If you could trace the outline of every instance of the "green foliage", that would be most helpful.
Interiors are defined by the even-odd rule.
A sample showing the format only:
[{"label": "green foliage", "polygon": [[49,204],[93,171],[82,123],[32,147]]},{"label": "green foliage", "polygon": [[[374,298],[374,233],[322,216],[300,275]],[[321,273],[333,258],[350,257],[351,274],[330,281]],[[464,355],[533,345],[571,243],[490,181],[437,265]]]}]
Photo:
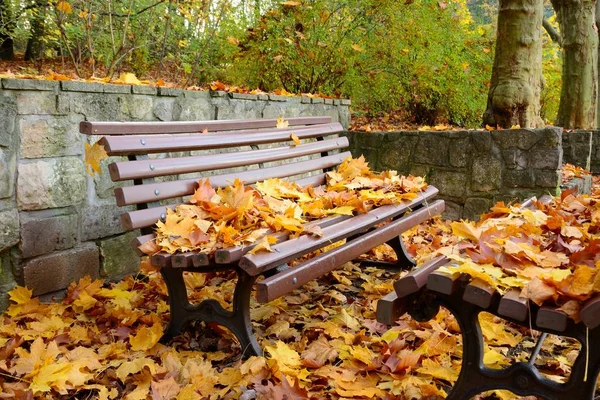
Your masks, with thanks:
[{"label": "green foliage", "polygon": [[[9,34],[23,52],[28,42],[35,41],[46,57],[60,57],[71,62],[80,76],[118,76],[121,71],[132,71],[141,78],[159,78],[185,85],[206,85],[215,80],[263,90],[283,89],[295,93],[318,93],[352,98],[354,108],[372,114],[401,111],[412,123],[429,124],[448,122],[467,127],[478,126],[485,106],[493,58],[495,3],[478,0],[256,0],[241,1],[222,0],[3,0],[3,16],[12,16],[0,22],[0,34]],[[555,46],[545,47],[546,88],[543,95],[543,111],[546,119],[552,119],[557,110],[560,69]],[[34,21],[42,23],[36,31]]]},{"label": "green foliage", "polygon": [[358,106],[372,113],[391,110],[401,107],[407,110],[415,122],[432,124],[437,121],[446,121],[465,126],[477,125],[484,107],[488,80],[491,74],[492,40],[489,28],[474,25],[465,2],[458,0],[446,3],[430,0],[417,0],[413,2],[344,0],[307,0],[300,2],[288,2],[266,13],[257,25],[250,30],[242,42],[231,75],[235,80],[268,89],[282,87],[291,92],[317,92],[351,97]]},{"label": "green foliage", "polygon": [[[552,41],[544,29],[543,34],[543,67],[544,85],[542,91],[540,100],[541,104],[541,116],[547,124],[552,124],[556,121],[560,100],[562,80],[562,59],[561,55],[562,51],[560,45]],[[557,29],[557,24],[553,15],[549,20]]]}]

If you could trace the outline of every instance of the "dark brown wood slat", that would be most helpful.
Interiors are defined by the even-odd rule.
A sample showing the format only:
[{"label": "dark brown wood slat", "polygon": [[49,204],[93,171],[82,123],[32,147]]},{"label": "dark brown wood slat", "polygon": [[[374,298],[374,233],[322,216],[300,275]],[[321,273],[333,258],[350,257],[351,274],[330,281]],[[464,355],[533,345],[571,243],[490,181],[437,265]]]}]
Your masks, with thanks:
[{"label": "dark brown wood slat", "polygon": [[376,318],[378,322],[388,325],[393,325],[404,314],[405,314],[408,308],[408,302],[406,298],[399,298],[395,291],[392,291],[382,298],[378,300],[376,308]]},{"label": "dark brown wood slat", "polygon": [[172,268],[185,268],[193,266],[193,262],[192,262],[194,254],[191,252],[186,252],[184,253],[176,253],[171,256],[171,264]]},{"label": "dark brown wood slat", "polygon": [[584,305],[580,313],[580,318],[584,323],[590,330],[594,329],[600,325],[600,295],[587,301]]},{"label": "dark brown wood slat", "polygon": [[[257,284],[257,300],[262,303],[268,302],[303,285],[307,282],[313,280],[345,263],[354,259],[380,244],[386,242],[399,235],[406,230],[444,211],[444,201],[438,200],[426,207],[422,207],[405,216],[364,234],[345,244],[313,258],[295,267],[265,279]],[[292,243],[298,239],[285,242]]]},{"label": "dark brown wood slat", "polygon": [[486,309],[490,307],[494,294],[496,293],[492,286],[485,282],[479,279],[474,279],[470,284],[466,286],[463,296],[463,300],[472,304],[474,304],[482,308]]},{"label": "dark brown wood slat", "polygon": [[528,315],[528,311],[527,298],[520,298],[520,290],[516,289],[512,289],[503,295],[499,303],[498,310],[499,315],[511,318],[515,320],[521,321],[525,321]]},{"label": "dark brown wood slat", "polygon": [[[347,157],[351,155],[350,151],[329,156],[272,167],[210,176],[208,177],[213,187],[222,187],[230,185],[237,178],[246,184],[250,184],[270,178],[282,178],[331,167],[338,165]],[[118,188],[115,189],[116,204],[120,206],[150,202],[190,195],[198,188],[198,178],[182,180],[131,186]],[[160,213],[156,216],[154,223],[158,220]],[[136,213],[136,210],[128,214]]]},{"label": "dark brown wood slat", "polygon": [[148,160],[115,162],[110,164],[108,167],[112,181],[119,181],[198,172],[236,167],[275,161],[317,154],[322,152],[345,148],[349,145],[348,138],[343,137],[308,143],[295,146],[287,146],[276,148],[197,156]]},{"label": "dark brown wood slat", "polygon": [[429,275],[427,283],[427,288],[430,290],[447,295],[450,295],[456,291],[460,286],[461,279],[460,281],[461,274],[457,272],[451,274],[449,273],[436,270]]},{"label": "dark brown wood slat", "polygon": [[[92,122],[86,121],[80,122],[80,133],[91,135],[116,135],[139,134],[167,134],[190,133],[199,133],[206,129],[210,132],[226,131],[231,130],[275,127],[277,123],[277,119],[250,119],[248,120],[222,120],[200,121],[145,122]],[[320,116],[316,117],[292,117],[285,119],[290,126],[324,124],[331,122],[331,117],[327,116]]]},{"label": "dark brown wood slat", "polygon": [[433,259],[422,265],[417,267],[394,283],[394,288],[396,293],[400,298],[417,292],[427,284],[428,276],[438,268],[447,263],[448,259],[444,255]]},{"label": "dark brown wood slat", "polygon": [[567,328],[568,318],[567,314],[553,307],[547,306],[543,306],[538,309],[536,320],[536,324],[539,328],[553,330],[558,332],[562,332]]},{"label": "dark brown wood slat", "polygon": [[165,268],[171,267],[171,261],[172,255],[164,252],[160,252],[156,254],[155,254],[150,257],[151,263],[154,266]]},{"label": "dark brown wood slat", "polygon": [[[238,261],[250,250],[255,247],[256,243],[245,246],[240,246],[224,249],[220,249],[215,252],[215,262],[218,264],[230,264]],[[316,225],[322,228],[338,223],[351,218],[351,216],[345,215],[336,215],[325,218],[305,224],[306,227]],[[288,240],[290,234],[283,232],[274,233],[270,230],[265,234],[276,237],[278,239],[278,243]]]},{"label": "dark brown wood slat", "polygon": [[104,136],[99,142],[110,156],[130,155],[139,155],[144,154],[225,148],[290,141],[291,134],[295,134],[300,139],[316,138],[343,132],[343,126],[339,123],[331,123],[324,125],[317,125],[302,129],[289,128],[285,129],[277,129],[266,132],[243,131],[232,133],[214,134],[210,135],[204,134],[192,135],[180,138],[174,138],[170,135],[144,136]]},{"label": "dark brown wood slat", "polygon": [[413,210],[428,199],[436,195],[438,190],[431,186],[412,201],[395,205],[389,205],[374,209],[365,214],[361,214],[340,223],[324,228],[322,238],[303,236],[272,246],[275,252],[269,253],[247,254],[240,261],[240,267],[251,275],[256,275],[273,268],[332,243],[360,233],[382,222],[400,215],[409,210]]}]

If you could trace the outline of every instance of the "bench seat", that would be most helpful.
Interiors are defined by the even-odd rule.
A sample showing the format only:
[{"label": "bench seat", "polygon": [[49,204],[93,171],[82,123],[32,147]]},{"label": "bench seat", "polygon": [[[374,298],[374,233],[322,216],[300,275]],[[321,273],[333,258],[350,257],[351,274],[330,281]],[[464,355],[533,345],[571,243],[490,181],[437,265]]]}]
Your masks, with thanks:
[{"label": "bench seat", "polygon": [[[122,225],[125,230],[140,230],[141,234],[131,242],[139,254],[144,255],[138,248],[155,239],[153,228],[158,220],[166,221],[167,209],[174,209],[197,190],[200,177],[209,177],[212,187],[226,187],[236,178],[249,185],[270,178],[287,178],[302,186],[318,187],[326,184],[326,174],[341,164],[351,154],[344,150],[349,144],[341,125],[327,117],[297,117],[286,119],[286,127],[277,127],[282,122],[275,119],[183,122],[81,122],[80,131],[85,134],[98,136],[108,155],[117,158],[108,167],[111,179],[126,184],[115,189],[117,206],[136,206],[122,214]],[[171,319],[163,340],[176,336],[188,323],[197,320],[224,325],[239,339],[244,355],[262,354],[252,330],[249,313],[250,296],[255,286],[257,301],[268,302],[332,270],[383,243],[388,243],[396,253],[398,261],[388,267],[407,268],[415,265],[406,253],[399,234],[416,225],[444,211],[444,202],[434,198],[438,191],[430,186],[410,201],[379,207],[358,215],[335,215],[308,222],[308,227],[319,226],[323,236],[303,235],[291,239],[287,232],[268,232],[279,240],[271,252],[249,253],[257,243],[219,249],[211,253],[195,251],[169,253],[159,252],[151,256],[151,263],[158,267],[168,287]],[[183,271],[201,273],[234,270],[238,277],[231,311],[223,309],[213,298],[196,305],[189,304],[183,279]],[[341,240],[347,241],[342,245],[291,268],[287,267],[290,262]],[[258,276],[266,277],[255,285]]]}]

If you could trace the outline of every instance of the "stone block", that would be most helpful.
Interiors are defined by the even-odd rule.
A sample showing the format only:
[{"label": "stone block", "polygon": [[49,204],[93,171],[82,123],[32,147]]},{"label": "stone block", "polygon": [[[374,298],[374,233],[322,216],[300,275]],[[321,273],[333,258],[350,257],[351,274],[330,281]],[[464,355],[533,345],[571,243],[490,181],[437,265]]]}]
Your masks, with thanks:
[{"label": "stone block", "polygon": [[150,96],[124,96],[121,103],[121,111],[122,115],[126,120],[137,121],[143,121],[152,119],[153,102],[153,98]]},{"label": "stone block", "polygon": [[22,258],[29,258],[49,253],[58,250],[63,250],[71,248],[77,244],[78,218],[76,214],[66,215],[58,215],[54,212],[42,211],[44,212],[24,213],[20,213],[20,242],[19,246]]},{"label": "stone block", "polygon": [[536,178],[533,170],[529,169],[522,170],[507,170],[503,171],[503,186],[510,188],[516,188],[520,187],[531,188],[535,187]]},{"label": "stone block", "polygon": [[563,129],[560,127],[547,127],[540,130],[540,141],[536,145],[543,147],[558,147],[562,146]]},{"label": "stone block", "polygon": [[[188,98],[182,97],[177,99],[173,106],[173,120],[182,121],[196,121],[213,120],[215,116],[215,110],[209,99],[199,98]],[[254,103],[250,102],[248,103],[252,104]]]},{"label": "stone block", "polygon": [[88,275],[94,279],[99,277],[99,254],[98,247],[92,243],[85,243],[73,249],[60,252],[56,252],[49,255],[42,256],[29,260],[22,265],[24,284],[33,291],[33,295],[38,295],[48,293],[67,288],[70,283]]},{"label": "stone block", "polygon": [[273,118],[286,117],[286,118],[299,116],[301,112],[301,108],[298,103],[298,105],[282,102],[268,102],[264,107],[262,113],[262,118]]},{"label": "stone block", "polygon": [[317,98],[313,97],[311,100],[311,103],[314,104],[320,104],[324,103],[324,99],[322,98]]},{"label": "stone block", "polygon": [[529,154],[528,161],[528,167],[536,169],[541,169],[556,170],[562,168],[562,148],[556,148],[541,147],[533,149]]},{"label": "stone block", "polygon": [[445,203],[445,210],[442,215],[443,218],[446,219],[455,221],[460,219],[462,214],[462,209],[461,205],[458,204],[451,201],[446,200]]},{"label": "stone block", "polygon": [[268,94],[258,94],[257,97],[258,100],[263,101],[268,101],[269,99],[269,98]]},{"label": "stone block", "polygon": [[123,233],[120,217],[122,213],[135,209],[132,207],[118,207],[112,203],[105,205],[90,205],[82,209],[80,215],[81,220],[80,224],[81,228],[81,241],[93,240]]},{"label": "stone block", "polygon": [[302,96],[301,99],[301,103],[306,104],[310,104],[311,102],[311,98],[306,96]]},{"label": "stone block", "polygon": [[340,99],[340,104],[346,106],[350,106],[351,104],[351,100],[349,99]]},{"label": "stone block", "polygon": [[478,156],[473,159],[471,173],[471,190],[478,192],[483,192],[497,189],[501,186],[502,180],[502,162],[496,158],[489,155],[484,155],[482,156]]},{"label": "stone block", "polygon": [[71,81],[70,81],[61,81],[61,89],[64,91],[82,92],[95,93],[104,93],[104,84],[96,82]]},{"label": "stone block", "polygon": [[448,138],[445,137],[435,132],[423,132],[420,136],[419,142],[415,147],[413,157],[413,162],[438,166],[448,166],[448,152],[450,144]]},{"label": "stone block", "polygon": [[158,92],[157,88],[155,87],[143,85],[132,85],[131,88],[133,94],[138,94],[156,96]]},{"label": "stone block", "polygon": [[389,169],[401,171],[407,170],[413,148],[413,146],[408,145],[402,146],[399,141],[394,143],[390,143],[389,147],[386,146],[386,151],[382,151],[379,160],[379,164],[376,169]]},{"label": "stone block", "polygon": [[468,198],[466,201],[463,209],[462,218],[472,220],[479,220],[481,214],[487,213],[490,209],[492,205],[492,200],[484,198]]},{"label": "stone block", "polygon": [[120,94],[128,94],[132,93],[132,86],[134,85],[112,84],[104,84],[103,87],[103,92],[105,93]]},{"label": "stone block", "polygon": [[71,122],[68,118],[59,116],[26,116],[20,118],[21,138],[21,145],[20,150],[21,158],[35,158],[65,156],[82,154],[81,136],[78,127],[78,123]]},{"label": "stone block", "polygon": [[509,148],[514,147],[523,150],[530,150],[541,138],[542,134],[540,129],[505,129],[503,130],[499,130],[491,131],[492,138],[497,145],[502,148]]},{"label": "stone block", "polygon": [[514,169],[521,170],[527,168],[528,164],[527,156],[527,152],[513,147],[513,148],[502,149],[502,157],[504,161],[505,165],[507,169]]},{"label": "stone block", "polygon": [[240,93],[230,92],[228,94],[230,98],[244,100],[257,100],[258,98],[259,97],[255,94]]},{"label": "stone block", "polygon": [[285,96],[273,94],[268,94],[269,98],[270,101],[285,102],[287,102],[290,98],[289,96]]},{"label": "stone block", "polygon": [[70,206],[80,203],[85,199],[86,191],[86,176],[82,159],[72,157],[58,158],[18,164],[17,197],[17,203],[20,210],[37,210]]},{"label": "stone block", "polygon": [[535,176],[535,180],[536,186],[546,188],[555,189],[560,186],[562,182],[562,178],[560,170],[535,170],[534,172]]},{"label": "stone block", "polygon": [[57,95],[52,92],[45,92],[25,91],[23,92],[18,92],[15,97],[16,97],[17,108],[18,114],[24,115],[33,114],[55,114],[57,110]]},{"label": "stone block", "polygon": [[489,131],[471,131],[471,140],[473,147],[477,152],[484,153],[490,153],[492,146],[492,140],[491,135]]},{"label": "stone block", "polygon": [[9,290],[13,288],[17,283],[15,279],[14,269],[14,265],[12,257],[10,256],[10,252],[3,252],[0,256],[0,292],[4,292],[5,290]]},{"label": "stone block", "polygon": [[226,97],[227,96],[227,92],[223,91],[216,91],[210,90],[209,93],[212,98]]},{"label": "stone block", "polygon": [[333,104],[333,99],[326,99],[328,98],[324,99],[324,103],[326,104],[333,105],[334,103]]},{"label": "stone block", "polygon": [[154,105],[153,114],[155,118],[161,121],[173,121],[173,108],[176,101],[172,98],[154,98]]},{"label": "stone block", "polygon": [[121,104],[123,95],[106,95],[102,93],[81,93],[74,92],[70,93],[62,93],[59,97],[59,109],[66,113],[69,112],[79,114],[85,116],[85,120],[92,121],[121,121]]},{"label": "stone block", "polygon": [[351,117],[349,108],[347,107],[337,107],[337,109],[339,117],[339,121],[342,125],[344,129],[349,130]]},{"label": "stone block", "polygon": [[449,162],[450,166],[454,167],[461,168],[467,167],[468,163],[471,153],[471,143],[469,138],[462,138],[450,141],[449,154]]},{"label": "stone block", "polygon": [[16,98],[11,93],[0,91],[0,108],[3,112],[0,112],[0,146],[9,147],[14,143],[18,143],[19,134],[16,132],[17,106]]},{"label": "stone block", "polygon": [[2,78],[2,88],[10,90],[21,90],[44,91],[55,91],[59,89],[59,81],[52,81],[33,79],[24,79]]},{"label": "stone block", "polygon": [[16,176],[16,169],[17,161],[16,152],[8,148],[4,148],[0,147],[0,198],[8,198],[14,195],[14,184]]},{"label": "stone block", "polygon": [[137,231],[98,241],[101,259],[100,276],[112,279],[119,279],[126,275],[136,273],[138,270],[140,260],[134,249],[130,244],[133,239],[138,235]]},{"label": "stone block", "polygon": [[467,177],[465,173],[442,170],[433,170],[429,179],[429,183],[439,189],[440,195],[458,198],[463,198],[465,195],[467,187]]},{"label": "stone block", "polygon": [[176,97],[183,96],[184,90],[182,89],[172,88],[162,87],[158,87],[158,95],[161,96],[172,97]]},{"label": "stone block", "polygon": [[237,119],[250,119],[261,118],[264,105],[262,102],[252,102],[234,99],[229,99],[229,101],[219,101],[219,103],[215,103],[216,111],[216,120]]},{"label": "stone block", "polygon": [[19,242],[19,231],[20,227],[19,222],[19,215],[17,209],[11,209],[0,212],[0,251],[3,251],[15,245]]},{"label": "stone block", "polygon": [[209,101],[211,100],[211,96],[208,90],[184,90],[184,97],[192,99],[203,99]]},{"label": "stone block", "polygon": [[94,175],[94,177],[88,177],[88,179],[93,180],[93,183],[96,195],[101,199],[111,199],[114,203],[114,189],[131,184],[131,181],[127,182],[125,181],[117,182],[113,182],[108,171],[108,165],[114,162],[127,161],[127,157],[109,157],[109,158],[102,160],[100,166],[103,173]]}]

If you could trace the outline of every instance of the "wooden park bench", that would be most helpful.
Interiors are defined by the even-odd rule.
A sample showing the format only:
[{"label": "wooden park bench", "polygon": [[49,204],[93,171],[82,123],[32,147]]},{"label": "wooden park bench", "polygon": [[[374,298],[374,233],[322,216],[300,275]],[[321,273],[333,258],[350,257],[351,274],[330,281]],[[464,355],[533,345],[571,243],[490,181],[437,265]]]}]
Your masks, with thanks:
[{"label": "wooden park bench", "polygon": [[[539,306],[520,297],[520,290],[512,289],[502,296],[486,283],[477,279],[472,280],[468,275],[456,273],[452,275],[439,271],[440,267],[452,264],[446,257],[440,256],[413,270],[394,283],[394,290],[379,301],[377,307],[377,321],[393,326],[399,317],[408,312],[416,321],[425,322],[436,316],[440,306],[447,308],[456,318],[461,330],[463,343],[462,364],[459,376],[447,398],[451,400],[464,400],[486,391],[504,389],[521,396],[533,395],[550,400],[566,399],[571,400],[580,399],[593,400],[600,368],[600,297],[589,300],[580,311],[581,322],[576,323],[562,311],[550,306]],[[478,317],[480,312],[486,312],[528,328],[542,332],[530,355],[529,362],[517,362],[504,369],[492,369],[483,365],[484,343]],[[534,364],[543,342],[549,333],[576,339],[582,346],[572,367],[569,379],[566,383],[559,383],[543,377]],[[521,205],[531,207],[533,203],[531,199]]]},{"label": "wooden park bench", "polygon": [[[325,184],[325,172],[339,165],[351,153],[339,151],[348,146],[348,138],[336,136],[344,131],[342,126],[328,117],[299,117],[286,119],[290,127],[278,130],[275,119],[233,120],[194,122],[81,122],[80,131],[85,134],[103,136],[100,141],[109,155],[127,157],[128,161],[111,163],[108,167],[112,181],[129,181],[133,184],[114,189],[118,206],[136,205],[137,209],[123,213],[122,224],[126,231],[140,229],[142,235],[132,243],[136,247],[154,238],[153,227],[157,221],[166,219],[166,209],[183,202],[183,197],[193,194],[198,185],[199,177],[187,178],[179,175],[200,172],[219,171],[209,177],[214,187],[228,186],[236,177],[248,184],[270,178],[291,177],[301,186]],[[383,243],[391,244],[397,255],[396,267],[410,267],[415,265],[406,253],[399,235],[404,231],[442,212],[444,208],[444,201],[432,201],[438,190],[430,186],[415,199],[401,204],[384,206],[356,216],[339,215],[312,222],[322,229],[323,237],[305,235],[290,240],[280,233],[271,253],[245,254],[254,246],[246,246],[217,250],[213,257],[203,253],[191,252],[169,254],[161,252],[150,257],[152,264],[159,267],[168,289],[171,317],[163,339],[168,339],[177,334],[190,322],[198,320],[226,326],[239,340],[244,355],[263,354],[253,333],[250,317],[250,296],[256,279],[260,276],[266,277],[257,284],[256,297],[259,302],[268,302],[332,270]],[[234,269],[238,277],[233,299],[232,311],[224,310],[216,300],[208,299],[195,306],[189,303],[183,278],[183,271],[206,273]],[[347,239],[345,244],[288,269],[288,262],[342,239]],[[317,139],[297,146],[289,146],[292,132],[300,139]],[[211,149],[230,152],[214,154],[192,155],[188,152]],[[225,168],[248,167],[244,172],[227,172]],[[264,163],[286,160],[286,164],[266,167]],[[279,147],[259,149],[264,144],[278,144]],[[241,146],[249,146],[250,150],[234,151]],[[159,182],[155,177],[171,177]],[[298,178],[309,173],[314,175]]]}]

